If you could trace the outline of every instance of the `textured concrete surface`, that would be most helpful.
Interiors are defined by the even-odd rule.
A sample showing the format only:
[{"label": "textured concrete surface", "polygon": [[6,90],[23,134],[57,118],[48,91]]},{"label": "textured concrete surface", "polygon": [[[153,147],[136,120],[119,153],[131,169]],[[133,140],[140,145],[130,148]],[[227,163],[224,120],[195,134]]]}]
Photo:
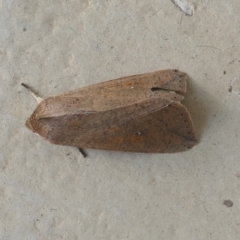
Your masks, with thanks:
[{"label": "textured concrete surface", "polygon": [[[121,239],[157,240],[161,239],[184,240],[196,239],[231,240],[240,239],[240,153],[239,149],[240,137],[240,49],[239,40],[240,4],[238,0],[221,1],[215,0],[189,1],[195,5],[195,12],[193,16],[186,16],[169,0],[138,0],[126,1],[110,0],[106,1],[90,0],[69,1],[25,0],[2,0],[0,6],[0,107],[1,111],[0,172],[0,239],[78,239],[90,240]],[[200,143],[190,151],[177,154],[144,154],[115,152],[86,149],[89,157],[84,159],[76,148],[51,145],[30,132],[24,125],[25,121],[36,107],[36,103],[32,97],[20,84],[24,82],[36,89],[41,96],[45,97],[106,80],[169,68],[175,68],[188,73],[190,77],[188,91],[184,104],[188,107],[194,122]]]}]

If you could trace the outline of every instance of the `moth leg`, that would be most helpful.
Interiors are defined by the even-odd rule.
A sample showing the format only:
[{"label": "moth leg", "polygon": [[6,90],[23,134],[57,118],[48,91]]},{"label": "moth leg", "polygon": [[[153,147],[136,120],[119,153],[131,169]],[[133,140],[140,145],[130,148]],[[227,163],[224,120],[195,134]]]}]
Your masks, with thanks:
[{"label": "moth leg", "polygon": [[81,148],[78,148],[83,157],[86,158],[87,156],[86,152]]}]

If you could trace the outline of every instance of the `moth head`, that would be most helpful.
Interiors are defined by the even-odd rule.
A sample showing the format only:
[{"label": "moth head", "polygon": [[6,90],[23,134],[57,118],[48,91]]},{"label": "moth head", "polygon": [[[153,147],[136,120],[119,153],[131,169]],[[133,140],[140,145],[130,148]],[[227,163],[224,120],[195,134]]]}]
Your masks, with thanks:
[{"label": "moth head", "polygon": [[[33,122],[34,124],[35,120],[35,114],[33,113],[27,120],[25,124],[27,128],[31,130],[35,133],[38,131],[36,130],[35,130]],[[37,102],[38,104],[39,105],[44,99],[38,96],[36,93],[31,87],[24,83],[20,84],[26,88],[26,89],[30,91]]]},{"label": "moth head", "polygon": [[26,124],[25,122],[26,127],[34,132],[34,130],[31,124],[30,118],[32,117],[28,118],[30,119],[27,119]]}]

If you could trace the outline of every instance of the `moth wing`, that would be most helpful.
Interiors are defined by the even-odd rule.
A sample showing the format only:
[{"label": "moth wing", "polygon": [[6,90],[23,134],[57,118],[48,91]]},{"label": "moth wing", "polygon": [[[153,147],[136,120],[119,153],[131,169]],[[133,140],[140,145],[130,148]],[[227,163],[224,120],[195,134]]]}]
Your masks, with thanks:
[{"label": "moth wing", "polygon": [[132,119],[157,110],[166,106],[173,101],[169,98],[162,99],[160,98],[154,98],[140,101],[134,104],[100,112],[96,111],[87,111],[82,109],[81,107],[77,108],[72,107],[72,104],[66,101],[72,98],[64,97],[58,99],[53,97],[46,99],[38,105],[36,109],[27,121],[27,127],[53,143],[67,145],[77,145],[79,141],[84,141],[92,135],[98,129],[107,129],[112,125],[119,125]]},{"label": "moth wing", "polygon": [[41,118],[34,122],[36,124],[34,128],[40,130],[41,135],[46,139],[53,143],[58,144],[89,148],[126,151],[143,152],[177,152],[187,150],[196,144],[196,138],[192,122],[190,116],[185,107],[178,102],[167,99],[154,98],[141,101],[135,104],[102,112],[86,114],[67,115],[56,117]]},{"label": "moth wing", "polygon": [[144,99],[147,99],[155,97],[167,98],[166,94],[173,91],[185,93],[186,91],[186,86],[187,74],[176,70],[163,70],[150,73],[131,76],[108,81],[96,84],[78,89],[58,96],[60,97],[79,98],[84,106],[85,110],[87,108],[92,110],[96,109],[99,111],[103,111],[135,103]]},{"label": "moth wing", "polygon": [[[86,148],[92,148],[110,150],[130,151],[137,152],[150,152],[173,153],[188,150],[194,146],[197,142],[193,124],[190,115],[185,107],[180,102],[173,102],[162,108],[156,109],[154,110],[136,117],[133,113],[128,121],[115,125],[113,125],[108,128],[97,128],[86,144]],[[88,139],[85,134],[86,139]]]},{"label": "moth wing", "polygon": [[84,98],[80,97],[59,96],[46,98],[39,104],[33,114],[36,119],[55,117],[77,115],[77,114],[88,115],[92,113],[97,113],[99,114],[103,112],[112,111],[113,113],[113,110],[128,107],[131,109],[131,106],[136,104],[137,105],[144,103],[145,104],[149,103],[154,102],[153,104],[157,103],[156,107],[163,107],[168,104],[172,101],[176,101],[180,102],[184,97],[172,91],[164,91],[160,90],[158,95],[154,95],[144,99],[144,98],[140,100],[136,99],[132,100],[132,102],[126,102],[124,97],[122,100],[118,99],[119,103],[112,100],[101,99],[97,100],[92,96]]}]

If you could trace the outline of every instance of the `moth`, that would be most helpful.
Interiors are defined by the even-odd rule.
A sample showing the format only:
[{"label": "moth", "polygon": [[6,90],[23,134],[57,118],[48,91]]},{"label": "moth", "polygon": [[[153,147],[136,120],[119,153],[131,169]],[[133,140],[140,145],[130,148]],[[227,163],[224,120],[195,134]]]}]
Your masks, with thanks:
[{"label": "moth", "polygon": [[54,144],[73,146],[79,148],[85,148],[122,151],[152,153],[175,153],[191,149],[197,143],[197,139],[191,117],[188,111],[180,102],[184,97],[182,94],[186,92],[187,82],[187,74],[176,70],[163,70],[150,73],[130,76],[104,82],[85,87],[63,94],[42,99],[35,95],[39,104],[26,122],[26,126],[35,133],[39,135],[44,139]]}]

